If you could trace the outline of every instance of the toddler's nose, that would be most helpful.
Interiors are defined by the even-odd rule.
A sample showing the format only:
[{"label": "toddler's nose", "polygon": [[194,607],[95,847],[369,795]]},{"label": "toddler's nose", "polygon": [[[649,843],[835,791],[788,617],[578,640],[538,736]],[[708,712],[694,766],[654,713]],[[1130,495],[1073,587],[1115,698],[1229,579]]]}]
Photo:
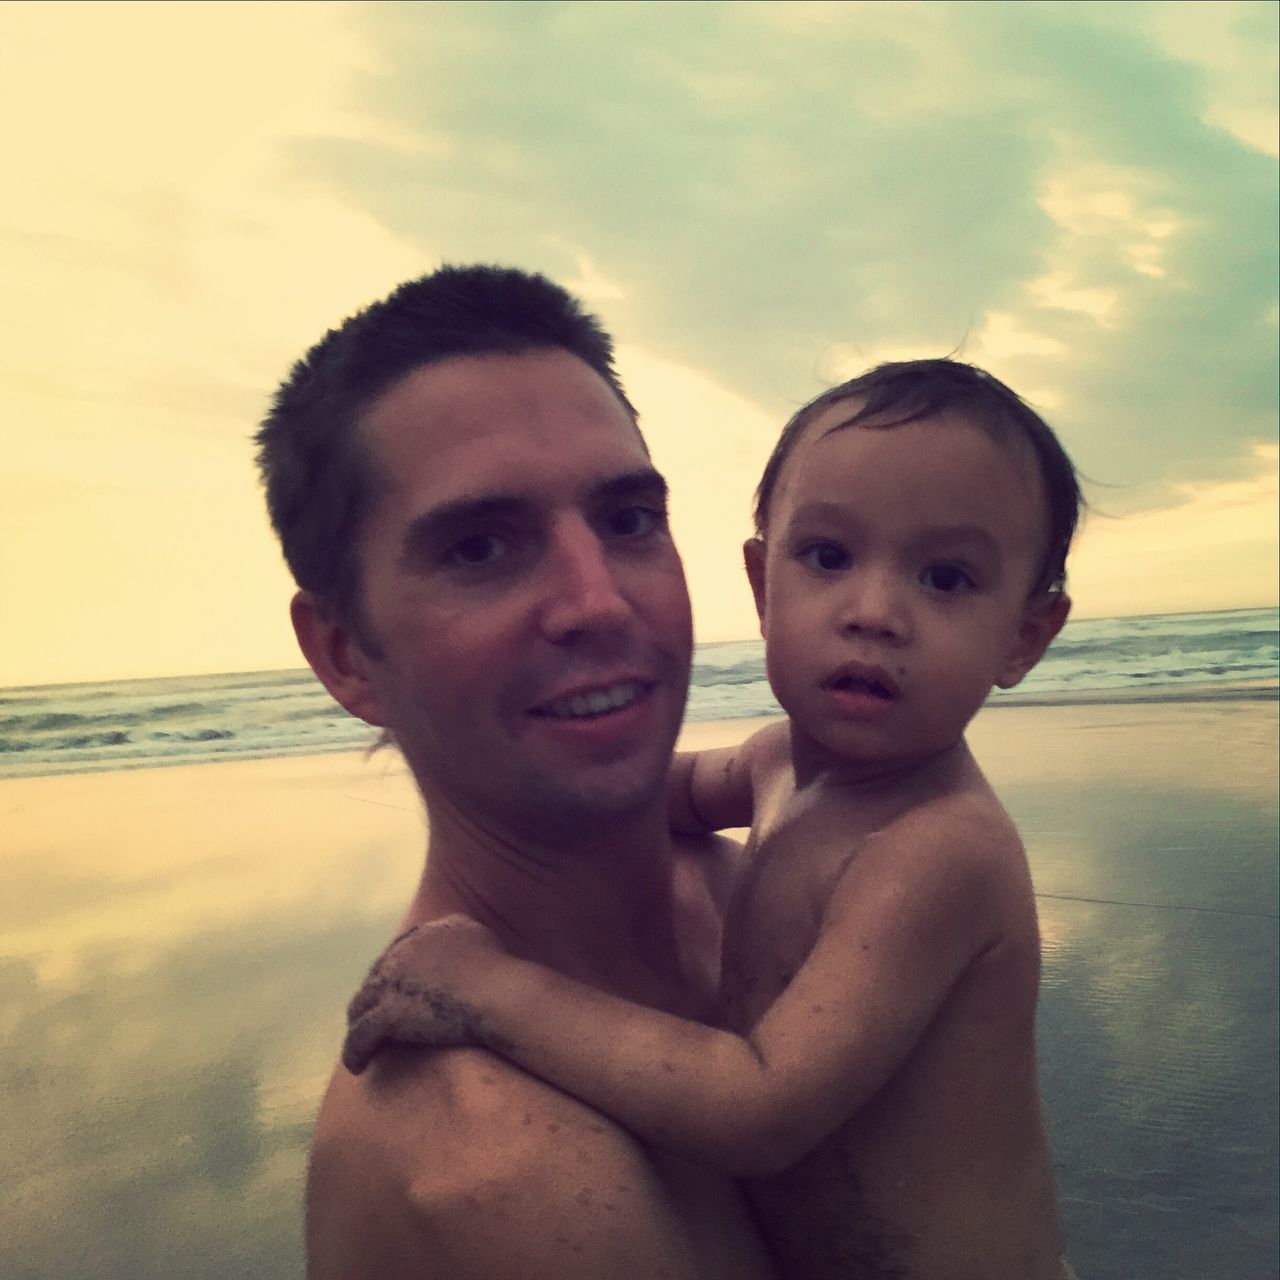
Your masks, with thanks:
[{"label": "toddler's nose", "polygon": [[863,635],[883,642],[902,643],[909,637],[909,622],[905,594],[901,586],[889,573],[867,572],[850,576],[849,590],[845,599],[841,619],[842,629],[851,634]]}]

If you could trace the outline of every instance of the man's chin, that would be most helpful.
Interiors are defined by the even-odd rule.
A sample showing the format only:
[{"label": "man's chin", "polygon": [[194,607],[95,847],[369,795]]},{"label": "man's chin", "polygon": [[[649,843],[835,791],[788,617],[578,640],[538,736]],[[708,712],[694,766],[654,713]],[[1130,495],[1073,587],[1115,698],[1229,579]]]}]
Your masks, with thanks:
[{"label": "man's chin", "polygon": [[559,826],[575,830],[644,817],[651,811],[665,809],[665,782],[669,764],[669,753],[660,761],[653,759],[643,762],[632,759],[611,763],[585,766],[570,775],[542,776],[533,779],[527,792],[535,807]]}]

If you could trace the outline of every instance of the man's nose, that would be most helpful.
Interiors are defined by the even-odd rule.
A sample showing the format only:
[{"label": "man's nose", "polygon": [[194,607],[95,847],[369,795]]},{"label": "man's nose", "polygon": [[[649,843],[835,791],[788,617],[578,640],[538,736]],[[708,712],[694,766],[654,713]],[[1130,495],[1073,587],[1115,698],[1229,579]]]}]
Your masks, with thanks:
[{"label": "man's nose", "polygon": [[890,570],[869,567],[849,575],[841,601],[840,626],[844,632],[890,643],[903,643],[910,637],[909,596],[907,586]]},{"label": "man's nose", "polygon": [[575,518],[563,522],[553,530],[547,552],[542,627],[548,639],[559,644],[579,634],[615,630],[623,626],[631,614],[631,606],[621,591],[616,576],[616,567],[597,531],[584,519]]}]

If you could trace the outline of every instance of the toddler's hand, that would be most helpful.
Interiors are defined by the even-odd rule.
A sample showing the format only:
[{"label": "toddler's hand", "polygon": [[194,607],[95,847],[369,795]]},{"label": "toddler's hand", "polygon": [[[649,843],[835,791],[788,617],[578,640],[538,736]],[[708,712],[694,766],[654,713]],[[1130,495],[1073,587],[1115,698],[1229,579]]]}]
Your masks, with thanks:
[{"label": "toddler's hand", "polygon": [[498,948],[489,929],[465,915],[454,915],[416,927],[397,938],[377,960],[348,1007],[348,1031],[341,1054],[344,1065],[355,1074],[361,1073],[380,1049],[393,1040],[440,1047],[484,1044],[480,1014],[454,993],[473,977],[483,955]]}]

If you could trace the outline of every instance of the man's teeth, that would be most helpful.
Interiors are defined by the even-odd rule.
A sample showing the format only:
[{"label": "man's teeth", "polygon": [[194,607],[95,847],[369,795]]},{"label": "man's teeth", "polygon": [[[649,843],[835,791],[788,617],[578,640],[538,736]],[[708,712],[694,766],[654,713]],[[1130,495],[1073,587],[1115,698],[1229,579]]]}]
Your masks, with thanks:
[{"label": "man's teeth", "polygon": [[547,714],[560,718],[580,717],[598,715],[617,709],[635,700],[641,692],[641,686],[633,681],[606,689],[567,697],[548,704],[545,710]]}]

